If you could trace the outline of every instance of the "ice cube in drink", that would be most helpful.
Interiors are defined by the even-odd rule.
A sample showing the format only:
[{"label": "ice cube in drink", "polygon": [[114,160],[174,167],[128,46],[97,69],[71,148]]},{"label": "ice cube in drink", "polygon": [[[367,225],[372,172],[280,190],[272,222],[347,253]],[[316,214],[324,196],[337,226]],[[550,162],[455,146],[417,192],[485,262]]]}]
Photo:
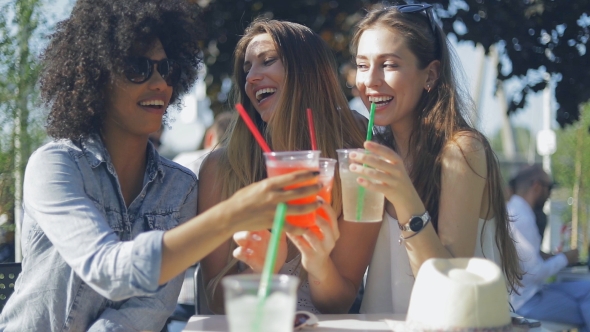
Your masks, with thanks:
[{"label": "ice cube in drink", "polygon": [[262,303],[258,297],[261,276],[253,274],[243,274],[226,276],[221,280],[224,292],[225,308],[230,329],[230,332],[288,332],[293,331],[297,289],[299,282],[298,277],[287,275],[272,275],[268,285],[268,295]]},{"label": "ice cube in drink", "polygon": [[226,311],[230,332],[289,332],[293,331],[293,326],[295,310],[295,301],[293,297],[287,294],[275,292],[267,298],[261,311],[260,331],[253,331],[254,326],[257,313],[258,299],[255,295],[244,295],[230,300],[226,305]]}]

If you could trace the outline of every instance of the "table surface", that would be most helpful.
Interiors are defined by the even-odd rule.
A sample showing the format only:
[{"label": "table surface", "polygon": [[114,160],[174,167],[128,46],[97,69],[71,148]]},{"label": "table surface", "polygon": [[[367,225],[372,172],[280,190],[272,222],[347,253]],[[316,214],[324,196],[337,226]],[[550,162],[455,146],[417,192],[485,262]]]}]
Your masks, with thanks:
[{"label": "table surface", "polygon": [[[317,315],[320,322],[318,326],[306,331],[323,332],[346,331],[369,332],[391,332],[392,330],[385,321],[386,319],[400,323],[405,319],[405,315],[373,314],[343,314],[339,315]],[[191,317],[183,332],[224,332],[228,331],[228,327],[226,319],[224,315],[197,315]],[[550,323],[542,323],[541,327],[527,330],[530,332],[542,332],[559,331],[558,326]]]}]

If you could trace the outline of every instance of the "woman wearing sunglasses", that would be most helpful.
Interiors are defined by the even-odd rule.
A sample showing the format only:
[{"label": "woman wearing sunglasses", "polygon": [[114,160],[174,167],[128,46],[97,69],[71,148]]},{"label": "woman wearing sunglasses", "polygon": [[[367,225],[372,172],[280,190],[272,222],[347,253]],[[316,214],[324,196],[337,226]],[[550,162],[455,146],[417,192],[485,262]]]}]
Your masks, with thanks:
[{"label": "woman wearing sunglasses", "polygon": [[425,260],[435,257],[484,257],[494,261],[503,269],[510,289],[519,283],[520,276],[517,256],[509,228],[498,163],[486,138],[469,124],[467,116],[473,109],[467,94],[457,80],[456,60],[445,34],[432,18],[432,5],[417,4],[388,7],[372,11],[359,23],[351,47],[357,63],[356,83],[363,101],[367,107],[372,103],[376,104],[375,124],[382,127],[377,137],[379,142],[365,142],[365,148],[375,155],[357,154],[353,157],[357,164],[351,166],[350,170],[366,177],[357,180],[361,186],[384,193],[386,198],[385,216],[370,266],[361,311],[365,313],[406,313],[415,274]]},{"label": "woman wearing sunglasses", "polygon": [[[355,118],[340,87],[333,55],[325,42],[309,28],[295,23],[273,20],[256,20],[247,29],[236,47],[234,65],[235,101],[242,103],[274,151],[311,150],[311,144],[305,108],[311,108],[316,130],[318,148],[324,157],[336,158],[336,149],[360,147],[363,141],[362,127]],[[332,207],[324,205],[333,220],[315,219],[322,233],[323,240],[310,230],[300,236],[283,236],[274,272],[299,276],[302,282],[298,291],[298,310],[327,313],[346,313],[353,303],[367,266],[381,223],[365,224],[344,222],[341,213],[342,207],[341,184],[336,174],[332,191]],[[204,162],[200,172],[199,212],[206,210],[244,186],[266,177],[266,169],[262,151],[241,119],[233,123],[229,137],[222,148],[214,151]],[[240,232],[230,239],[201,261],[209,308],[216,313],[222,313],[224,309],[221,288],[218,281],[227,274],[261,273],[270,235],[268,231]]]},{"label": "woman wearing sunglasses", "polygon": [[[200,62],[198,5],[182,0],[144,1],[78,0],[68,20],[60,22],[43,56],[44,69],[40,82],[42,96],[49,108],[48,133],[57,140],[43,146],[32,155],[27,166],[24,183],[23,259],[22,270],[12,295],[0,316],[0,331],[159,331],[175,307],[183,277],[180,273],[207,254],[237,231],[264,229],[271,226],[276,205],[281,202],[318,193],[318,184],[286,192],[282,187],[318,176],[312,172],[302,172],[275,178],[243,188],[196,218],[197,184],[194,174],[179,165],[160,157],[148,139],[149,134],[159,130],[169,105],[177,102],[195,80]],[[318,208],[319,204],[315,203],[289,208],[288,213],[306,213]]]}]

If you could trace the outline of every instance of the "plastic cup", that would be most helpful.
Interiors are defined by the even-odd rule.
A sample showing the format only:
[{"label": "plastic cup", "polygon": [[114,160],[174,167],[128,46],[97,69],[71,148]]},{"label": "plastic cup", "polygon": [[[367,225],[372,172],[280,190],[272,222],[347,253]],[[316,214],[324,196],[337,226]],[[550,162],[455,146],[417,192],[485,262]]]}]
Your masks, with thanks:
[{"label": "plastic cup", "polygon": [[[293,331],[295,311],[296,307],[296,297],[299,281],[298,277],[286,275],[273,275],[271,280],[269,293],[260,312],[258,312],[258,299],[257,294],[260,281],[260,275],[248,274],[250,275],[234,275],[223,278],[221,282],[224,290],[225,308],[230,332],[289,332]],[[262,314],[258,331],[253,331],[255,318],[257,314]]]},{"label": "plastic cup", "polygon": [[[365,153],[370,153],[362,149],[341,149],[337,151],[338,155],[339,171],[341,181],[343,205],[344,220],[356,222],[379,222],[383,220],[384,198],[384,194],[382,193],[366,189],[364,191],[363,199],[359,201],[359,184],[356,182],[359,175],[350,171],[348,166],[352,163],[349,159],[350,152]],[[363,204],[362,209],[362,213],[357,220],[357,204]]]},{"label": "plastic cup", "polygon": [[[335,167],[337,160],[330,158],[319,158],[319,172],[320,170],[319,180],[323,185],[318,195],[326,202],[331,205],[332,201],[332,194],[333,182]],[[315,212],[325,219],[330,220],[327,214],[321,207]]]},{"label": "plastic cup", "polygon": [[[287,151],[285,152],[278,152],[264,153],[265,157],[268,176],[271,177],[285,174],[301,170],[305,170],[318,171],[319,167],[319,159],[320,151]],[[315,211],[307,214],[286,216],[286,221],[292,225],[305,228],[309,228],[316,225],[315,220],[316,215]],[[303,198],[289,201],[286,203],[297,205],[308,204],[316,201],[316,195],[314,194]],[[317,183],[317,179],[306,181],[290,186],[288,186],[284,189],[292,189]]]}]

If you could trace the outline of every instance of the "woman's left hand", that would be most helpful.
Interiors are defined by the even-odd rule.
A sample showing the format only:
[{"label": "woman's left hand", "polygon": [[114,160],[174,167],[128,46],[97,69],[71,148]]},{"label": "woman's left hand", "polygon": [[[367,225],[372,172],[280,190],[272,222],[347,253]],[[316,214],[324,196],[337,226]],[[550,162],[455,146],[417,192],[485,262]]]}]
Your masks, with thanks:
[{"label": "woman's left hand", "polygon": [[[363,146],[372,154],[354,153],[350,154],[350,159],[357,163],[350,166],[350,170],[364,177],[358,177],[358,183],[367,189],[383,193],[386,199],[393,204],[396,208],[402,206],[412,206],[421,201],[405,168],[403,160],[396,152],[385,146],[373,142],[367,141]],[[370,167],[363,167],[364,164]]]},{"label": "woman's left hand", "polygon": [[319,280],[323,280],[326,273],[325,268],[327,266],[326,262],[330,260],[330,254],[336,243],[340,235],[338,228],[338,223],[336,214],[332,207],[327,203],[323,203],[321,207],[325,210],[330,220],[326,220],[318,215],[316,218],[316,223],[323,236],[321,240],[313,230],[309,229],[302,235],[295,235],[287,233],[288,237],[299,250],[302,256],[302,264],[310,276]]},{"label": "woman's left hand", "polygon": [[[246,264],[251,268],[253,272],[258,274],[262,273],[265,262],[267,251],[271,236],[271,232],[268,230],[262,230],[260,231],[241,231],[234,234],[233,238],[238,246],[233,252],[233,256]],[[288,250],[285,233],[281,233],[273,273],[278,273],[284,264],[288,253]]]}]

